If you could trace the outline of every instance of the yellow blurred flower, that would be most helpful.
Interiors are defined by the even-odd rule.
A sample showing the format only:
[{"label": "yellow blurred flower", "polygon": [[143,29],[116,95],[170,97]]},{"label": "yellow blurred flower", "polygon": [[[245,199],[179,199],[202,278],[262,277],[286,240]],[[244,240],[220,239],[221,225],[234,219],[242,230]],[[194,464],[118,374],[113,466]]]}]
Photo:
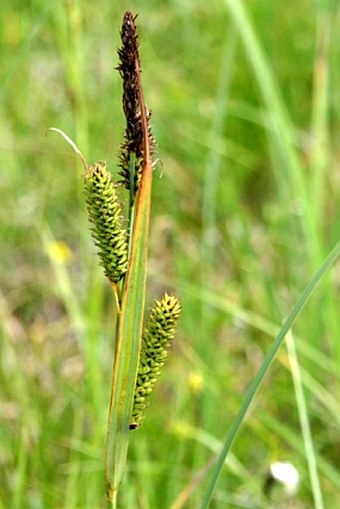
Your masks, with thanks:
[{"label": "yellow blurred flower", "polygon": [[204,379],[202,374],[203,373],[195,371],[197,372],[191,372],[188,376],[187,381],[189,390],[196,395],[201,393],[203,389],[204,385]]},{"label": "yellow blurred flower", "polygon": [[50,258],[55,262],[60,264],[67,265],[72,262],[73,258],[73,252],[65,242],[61,241],[54,241],[48,243],[47,248],[47,253]]},{"label": "yellow blurred flower", "polygon": [[173,422],[170,428],[170,430],[173,434],[179,438],[186,438],[190,436],[191,426],[184,421],[176,420],[178,421]]}]

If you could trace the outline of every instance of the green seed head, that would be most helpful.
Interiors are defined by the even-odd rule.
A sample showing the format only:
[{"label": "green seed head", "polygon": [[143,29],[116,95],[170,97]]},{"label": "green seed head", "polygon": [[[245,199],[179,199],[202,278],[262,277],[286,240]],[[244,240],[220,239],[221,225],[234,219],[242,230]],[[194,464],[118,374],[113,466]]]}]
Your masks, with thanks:
[{"label": "green seed head", "polygon": [[111,282],[116,283],[121,279],[126,272],[128,267],[128,249],[127,234],[126,230],[123,226],[122,210],[117,191],[117,186],[114,182],[105,162],[100,162],[94,164],[87,169],[84,176],[84,187],[88,213],[90,222],[93,224],[92,233],[95,243],[98,248],[100,258],[105,274]]},{"label": "green seed head", "polygon": [[138,427],[144,418],[144,414],[149,402],[149,398],[160,375],[162,367],[167,357],[169,347],[174,337],[181,310],[181,306],[178,298],[165,293],[160,301],[155,300],[155,304],[150,313],[143,332],[140,357],[135,392],[134,401],[131,419],[130,429],[134,429]]}]

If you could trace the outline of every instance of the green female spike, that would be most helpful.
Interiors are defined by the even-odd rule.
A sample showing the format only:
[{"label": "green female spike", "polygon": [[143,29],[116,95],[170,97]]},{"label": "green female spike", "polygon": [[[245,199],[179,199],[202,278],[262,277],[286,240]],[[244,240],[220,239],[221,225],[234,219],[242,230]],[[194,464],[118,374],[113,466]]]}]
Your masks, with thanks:
[{"label": "green female spike", "polygon": [[122,215],[122,211],[117,190],[117,184],[115,184],[105,162],[100,162],[92,165],[87,168],[84,174],[84,186],[86,202],[90,221],[93,224],[92,233],[106,277],[115,284],[123,277],[127,270],[128,266],[128,248],[127,233],[123,226],[124,222]]},{"label": "green female spike", "polygon": [[143,331],[140,357],[135,390],[133,408],[130,423],[130,429],[136,429],[141,423],[144,417],[145,411],[149,403],[149,398],[161,373],[161,369],[166,360],[168,353],[168,349],[174,337],[181,310],[181,306],[178,298],[165,293],[160,301],[155,300],[155,304],[151,311]]}]

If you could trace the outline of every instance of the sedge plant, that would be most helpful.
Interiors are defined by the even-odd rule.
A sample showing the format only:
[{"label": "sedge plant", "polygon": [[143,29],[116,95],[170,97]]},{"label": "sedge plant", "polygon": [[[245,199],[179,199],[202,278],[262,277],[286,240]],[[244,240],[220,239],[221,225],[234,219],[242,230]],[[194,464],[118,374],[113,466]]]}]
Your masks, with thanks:
[{"label": "sedge plant", "polygon": [[[120,60],[118,68],[123,80],[123,108],[126,120],[125,138],[121,148],[119,160],[119,182],[114,180],[105,162],[88,165],[75,144],[61,131],[55,128],[76,150],[84,165],[84,189],[87,208],[93,236],[104,273],[110,284],[115,298],[116,325],[113,358],[113,372],[108,421],[105,463],[107,500],[111,508],[117,507],[117,495],[124,475],[130,432],[138,428],[143,421],[148,403],[167,356],[169,346],[173,339],[181,310],[180,301],[174,296],[166,293],[157,301],[145,320],[146,283],[148,243],[154,147],[154,140],[149,123],[151,115],[145,104],[141,82],[138,42],[134,16],[129,12],[125,12],[121,33],[122,45],[118,52]],[[233,421],[221,450],[199,476],[199,481],[212,471],[201,501],[201,509],[207,509],[229,453],[242,425],[246,414],[257,393],[285,338],[317,286],[340,254],[339,242],[321,264],[277,334],[264,360],[246,393],[238,413]],[[313,449],[309,443],[310,457],[309,465],[314,481],[314,494],[321,508],[322,500],[316,472]],[[127,212],[124,216],[122,190],[126,193]],[[280,114],[279,104],[273,98],[272,103]],[[182,502],[190,490],[178,497]],[[239,12],[234,5],[236,19]]]},{"label": "sedge plant", "polygon": [[[73,141],[61,129],[49,128],[61,134],[78,154],[85,168],[83,180],[85,198],[93,237],[96,244],[101,265],[114,293],[116,324],[113,358],[113,371],[107,430],[105,462],[106,492],[109,506],[115,508],[117,504],[117,494],[124,475],[130,432],[141,425],[152,393],[168,353],[168,349],[174,337],[181,310],[179,299],[166,292],[155,303],[144,323],[150,210],[154,146],[154,140],[149,123],[150,115],[145,103],[142,89],[138,37],[136,32],[135,19],[131,12],[126,12],[123,18],[121,33],[122,46],[118,51],[120,62],[118,69],[123,81],[123,108],[126,121],[125,138],[121,146],[119,161],[119,181],[115,181],[105,162],[100,162],[89,165]],[[123,190],[127,191],[127,218],[123,212]]]}]

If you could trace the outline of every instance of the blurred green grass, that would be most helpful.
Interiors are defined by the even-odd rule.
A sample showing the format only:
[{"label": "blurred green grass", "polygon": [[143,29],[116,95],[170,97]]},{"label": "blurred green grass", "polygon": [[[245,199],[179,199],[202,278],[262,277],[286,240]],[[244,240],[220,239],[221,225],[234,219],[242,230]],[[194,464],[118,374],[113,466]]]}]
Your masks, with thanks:
[{"label": "blurred green grass", "polygon": [[[338,3],[297,1],[292,10],[283,2],[245,2],[254,28],[255,39],[237,10],[238,1],[192,1],[106,2],[16,2],[2,6],[0,63],[1,259],[0,302],[1,335],[0,406],[0,509],[104,507],[103,454],[111,372],[112,296],[98,265],[85,216],[80,163],[60,138],[43,132],[52,125],[65,130],[77,143],[89,162],[105,158],[114,172],[117,167],[117,154],[123,130],[120,80],[116,70],[120,22],[126,7],[138,14],[145,96],[150,108],[160,161],[154,174],[148,295],[150,302],[164,287],[180,293],[184,308],[179,334],[142,429],[133,433],[122,507],[168,508],[210,458],[225,436],[246,389],[260,365],[276,331],[319,264],[339,238],[339,67]],[[282,349],[235,444],[211,507],[270,507],[260,490],[272,459],[292,460],[303,478],[291,506],[298,509],[314,506],[287,353]],[[312,298],[294,329],[325,507],[335,507],[340,480],[337,468],[340,453],[339,406],[340,326],[338,312],[339,269],[337,265]],[[184,507],[199,508],[206,477]]]}]

